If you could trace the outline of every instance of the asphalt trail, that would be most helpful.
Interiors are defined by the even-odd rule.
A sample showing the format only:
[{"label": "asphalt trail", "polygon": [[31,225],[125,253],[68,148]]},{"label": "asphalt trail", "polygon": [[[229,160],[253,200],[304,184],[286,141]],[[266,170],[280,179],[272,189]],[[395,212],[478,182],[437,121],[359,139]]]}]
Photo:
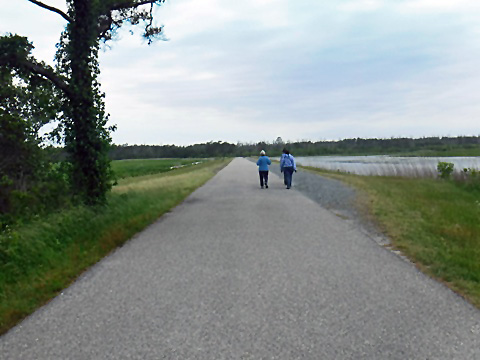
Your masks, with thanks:
[{"label": "asphalt trail", "polygon": [[76,283],[0,339],[0,359],[413,359],[480,359],[480,312],[444,286],[423,275],[412,265],[377,244],[351,223],[333,214],[295,190],[285,190],[281,179],[271,173],[270,189],[259,189],[256,165],[246,159],[236,159],[204,186],[196,191],[183,203],[84,274]]}]

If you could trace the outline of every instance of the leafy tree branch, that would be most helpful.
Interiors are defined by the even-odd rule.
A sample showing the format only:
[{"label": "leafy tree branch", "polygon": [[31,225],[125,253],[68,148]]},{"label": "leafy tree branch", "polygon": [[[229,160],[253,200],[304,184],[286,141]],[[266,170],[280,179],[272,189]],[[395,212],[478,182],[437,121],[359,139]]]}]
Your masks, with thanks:
[{"label": "leafy tree branch", "polygon": [[[153,26],[153,9],[154,5],[161,5],[166,0],[150,0],[148,1],[140,1],[108,2],[104,3],[105,8],[99,16],[98,19],[99,38],[105,41],[107,41],[113,38],[119,28],[126,22],[128,22],[133,25],[137,25],[143,22],[146,24],[143,36],[148,40],[148,44],[152,43],[153,39],[161,35],[163,28],[162,26]],[[149,9],[144,9],[144,5],[150,5]]]},{"label": "leafy tree branch", "polygon": [[53,68],[41,62],[36,61],[30,54],[31,50],[33,49],[33,45],[28,42],[27,38],[11,34],[4,37],[0,38],[0,66],[3,66],[15,69],[19,72],[33,73],[41,76],[52,82],[55,86],[63,91],[67,97],[73,96],[70,90],[66,79],[56,73]]},{"label": "leafy tree branch", "polygon": [[140,6],[149,4],[151,5],[158,4],[158,5],[164,2],[166,0],[160,0],[162,1],[156,0],[147,0],[145,1],[128,1],[117,3],[115,3],[110,6],[110,10],[118,10],[128,8],[135,8]]},{"label": "leafy tree branch", "polygon": [[73,21],[72,20],[68,15],[59,9],[48,5],[36,0],[27,0],[34,4],[39,6],[43,8],[56,13],[60,15],[66,20],[69,22]]}]

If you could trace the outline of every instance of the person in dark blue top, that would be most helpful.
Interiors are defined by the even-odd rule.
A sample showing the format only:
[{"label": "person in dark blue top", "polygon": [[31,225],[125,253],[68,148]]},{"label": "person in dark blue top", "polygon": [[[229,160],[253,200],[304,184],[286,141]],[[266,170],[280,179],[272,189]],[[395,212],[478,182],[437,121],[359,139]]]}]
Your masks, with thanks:
[{"label": "person in dark blue top", "polygon": [[285,148],[284,150],[283,148],[283,154],[281,155],[280,162],[280,167],[281,171],[284,175],[284,185],[285,183],[287,189],[290,189],[292,185],[292,178],[293,172],[297,172],[295,158],[291,155],[289,151]]},{"label": "person in dark blue top", "polygon": [[264,150],[260,151],[260,156],[257,162],[257,165],[259,168],[260,185],[263,190],[265,184],[265,188],[268,188],[268,181],[269,165],[271,165],[271,161],[266,154]]}]

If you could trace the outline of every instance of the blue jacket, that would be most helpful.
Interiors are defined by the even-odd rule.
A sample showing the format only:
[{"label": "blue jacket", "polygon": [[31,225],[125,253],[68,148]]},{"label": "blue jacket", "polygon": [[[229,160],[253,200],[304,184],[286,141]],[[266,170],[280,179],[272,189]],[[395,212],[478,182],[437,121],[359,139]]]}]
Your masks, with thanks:
[{"label": "blue jacket", "polygon": [[258,159],[257,164],[258,167],[259,165],[259,171],[268,171],[269,169],[268,165],[271,165],[271,160],[266,156],[262,156]]},{"label": "blue jacket", "polygon": [[296,163],[294,157],[290,154],[282,154],[280,160],[280,167],[283,172],[284,167],[285,168],[288,167],[292,167],[294,171],[295,169],[296,171]]}]

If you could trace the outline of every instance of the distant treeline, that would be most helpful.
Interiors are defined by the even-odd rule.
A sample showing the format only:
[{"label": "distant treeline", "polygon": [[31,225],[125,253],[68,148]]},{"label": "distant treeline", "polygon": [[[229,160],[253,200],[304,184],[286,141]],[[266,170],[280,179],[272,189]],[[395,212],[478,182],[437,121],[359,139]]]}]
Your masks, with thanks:
[{"label": "distant treeline", "polygon": [[476,156],[480,155],[480,136],[462,136],[458,137],[432,137],[416,138],[366,139],[357,138],[334,141],[321,141],[315,142],[307,141],[283,143],[280,138],[270,143],[264,142],[249,144],[240,143],[236,144],[219,141],[186,146],[166,145],[115,145],[111,148],[110,155],[113,160],[128,159],[142,159],[151,158],[224,157],[249,156],[256,155],[263,149],[271,156],[279,156],[284,148],[289,149],[291,153],[297,156],[332,155],[372,155],[381,154],[414,155],[453,155]]}]

